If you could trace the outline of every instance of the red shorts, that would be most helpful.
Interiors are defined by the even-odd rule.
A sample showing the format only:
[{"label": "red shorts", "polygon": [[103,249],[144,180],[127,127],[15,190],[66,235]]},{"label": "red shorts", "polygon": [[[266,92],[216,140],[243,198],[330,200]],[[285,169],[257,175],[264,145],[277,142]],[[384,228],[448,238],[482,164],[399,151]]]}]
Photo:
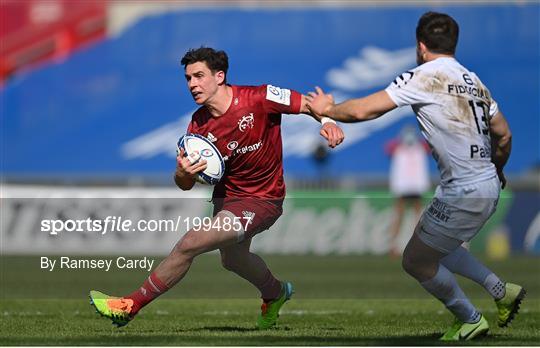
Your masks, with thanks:
[{"label": "red shorts", "polygon": [[213,216],[222,211],[227,211],[239,218],[243,226],[244,234],[240,240],[248,239],[261,232],[271,227],[283,213],[282,207],[283,199],[275,200],[251,198],[228,197],[223,199],[221,198],[213,200],[214,206]]}]

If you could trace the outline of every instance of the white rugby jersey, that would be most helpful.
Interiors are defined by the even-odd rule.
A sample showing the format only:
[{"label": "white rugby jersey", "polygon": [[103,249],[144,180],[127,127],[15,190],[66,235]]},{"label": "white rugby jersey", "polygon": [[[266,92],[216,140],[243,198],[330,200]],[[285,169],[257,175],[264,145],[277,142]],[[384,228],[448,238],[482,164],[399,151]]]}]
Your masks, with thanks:
[{"label": "white rugby jersey", "polygon": [[491,160],[491,143],[489,129],[489,121],[498,111],[497,103],[492,99],[489,91],[475,74],[469,71],[453,58],[443,57],[423,64],[398,76],[385,90],[397,106],[411,105],[419,123],[423,135],[431,147],[440,172],[442,185],[466,184],[489,179],[496,175],[496,169]]}]

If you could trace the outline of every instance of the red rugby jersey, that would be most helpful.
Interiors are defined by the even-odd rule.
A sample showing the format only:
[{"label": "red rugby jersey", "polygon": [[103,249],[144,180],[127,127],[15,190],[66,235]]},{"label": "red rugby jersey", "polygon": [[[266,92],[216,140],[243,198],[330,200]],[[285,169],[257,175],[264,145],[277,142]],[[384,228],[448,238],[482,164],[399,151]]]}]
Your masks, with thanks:
[{"label": "red rugby jersey", "polygon": [[301,96],[298,92],[269,85],[255,86],[240,86],[232,85],[233,96],[231,105],[227,111],[219,117],[213,117],[204,105],[193,114],[187,133],[199,134],[210,139],[219,150],[225,159],[225,173],[223,179],[214,187],[213,198],[236,197],[252,197],[272,199],[282,199],[285,195],[285,185],[283,177],[281,126],[281,113],[299,114],[301,107]]}]

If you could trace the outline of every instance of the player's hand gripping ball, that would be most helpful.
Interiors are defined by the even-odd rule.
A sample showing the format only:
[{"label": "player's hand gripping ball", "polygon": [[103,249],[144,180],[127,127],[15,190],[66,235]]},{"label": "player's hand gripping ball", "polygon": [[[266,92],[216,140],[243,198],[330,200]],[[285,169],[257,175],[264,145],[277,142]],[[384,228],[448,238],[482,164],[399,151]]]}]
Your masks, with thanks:
[{"label": "player's hand gripping ball", "polygon": [[[207,161],[207,168],[203,171],[198,173],[197,180],[198,181],[205,184],[214,185],[220,181],[225,171],[225,163],[221,154],[211,141],[201,135],[195,134],[186,134],[180,138],[177,144],[177,154],[180,154],[180,149],[184,149],[184,156],[188,157],[194,163],[202,159]],[[191,155],[195,153],[192,157]]]}]

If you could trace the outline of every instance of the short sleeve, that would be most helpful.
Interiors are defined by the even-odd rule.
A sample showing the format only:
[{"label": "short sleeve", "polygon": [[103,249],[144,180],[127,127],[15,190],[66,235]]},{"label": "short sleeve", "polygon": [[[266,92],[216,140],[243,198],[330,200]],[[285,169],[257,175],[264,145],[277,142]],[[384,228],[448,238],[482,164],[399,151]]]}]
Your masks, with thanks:
[{"label": "short sleeve", "polygon": [[429,79],[419,78],[423,71],[417,70],[407,71],[398,76],[385,90],[394,103],[399,107],[409,105],[425,103],[429,102],[430,98],[429,92],[431,91],[431,87],[427,85]]},{"label": "short sleeve", "polygon": [[496,101],[492,99],[491,98],[491,103],[489,109],[489,117],[490,119],[494,117],[499,111],[498,105]]},{"label": "short sleeve", "polygon": [[262,85],[259,90],[261,94],[264,111],[270,114],[296,114],[300,113],[301,107],[301,100],[302,96],[299,92],[292,90],[278,87],[271,85]]}]

